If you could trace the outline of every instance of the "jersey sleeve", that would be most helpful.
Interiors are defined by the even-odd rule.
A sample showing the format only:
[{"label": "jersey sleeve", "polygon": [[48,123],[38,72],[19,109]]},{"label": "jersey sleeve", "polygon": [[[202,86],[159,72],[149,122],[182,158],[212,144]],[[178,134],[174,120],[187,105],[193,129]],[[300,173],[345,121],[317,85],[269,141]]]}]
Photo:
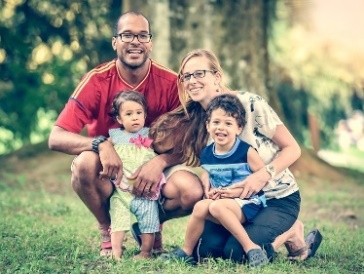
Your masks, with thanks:
[{"label": "jersey sleeve", "polygon": [[86,74],[78,85],[66,104],[64,108],[60,114],[55,124],[56,125],[65,129],[70,132],[79,133],[83,129],[86,124],[91,124],[95,116],[98,112],[98,107],[100,100],[99,92],[95,80],[91,78]]}]

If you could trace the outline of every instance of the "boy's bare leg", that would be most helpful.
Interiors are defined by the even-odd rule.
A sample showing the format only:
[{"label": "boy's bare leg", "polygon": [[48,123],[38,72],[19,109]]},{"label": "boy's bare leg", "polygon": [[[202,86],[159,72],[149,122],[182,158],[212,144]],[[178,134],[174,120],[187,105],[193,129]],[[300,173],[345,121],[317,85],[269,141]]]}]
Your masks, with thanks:
[{"label": "boy's bare leg", "polygon": [[242,210],[235,200],[231,199],[221,199],[216,201],[210,205],[209,210],[212,216],[216,219],[237,239],[244,249],[245,253],[252,249],[260,249],[260,247],[251,240],[246,231],[242,225],[246,220]]},{"label": "boy's bare leg", "polygon": [[188,223],[185,238],[184,244],[182,249],[186,254],[190,256],[199,239],[202,234],[205,224],[206,219],[210,216],[209,209],[210,204],[215,201],[210,199],[205,199],[197,202],[191,215]]},{"label": "boy's bare leg", "polygon": [[123,242],[125,235],[125,231],[118,231],[116,232],[112,232],[111,235],[111,240],[113,257],[117,260],[120,260],[123,253]]}]

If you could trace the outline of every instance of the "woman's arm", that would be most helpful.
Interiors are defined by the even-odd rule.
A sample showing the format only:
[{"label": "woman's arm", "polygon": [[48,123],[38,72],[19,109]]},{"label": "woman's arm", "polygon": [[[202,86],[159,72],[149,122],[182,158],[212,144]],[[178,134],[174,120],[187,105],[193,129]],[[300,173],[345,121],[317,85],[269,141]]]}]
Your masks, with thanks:
[{"label": "woman's arm", "polygon": [[[272,139],[275,144],[277,144],[280,149],[280,151],[276,157],[272,161],[269,165],[273,166],[276,174],[281,172],[290,166],[300,157],[301,153],[301,149],[299,145],[295,139],[289,131],[284,125],[280,125],[276,127],[276,131]],[[270,180],[270,174],[264,169],[267,174]]]},{"label": "woman's arm", "polygon": [[[301,154],[301,150],[298,144],[287,128],[283,125],[277,125],[275,133],[272,138],[273,142],[277,144],[280,149],[280,151],[276,157],[268,165],[272,167],[275,171],[275,174],[278,174],[291,165],[299,158]],[[265,186],[270,179],[272,179],[270,174],[267,170],[266,167],[262,167],[251,175],[247,177],[244,181],[233,185],[232,187],[243,187],[243,190],[240,196],[242,198],[248,198],[256,193]]]}]

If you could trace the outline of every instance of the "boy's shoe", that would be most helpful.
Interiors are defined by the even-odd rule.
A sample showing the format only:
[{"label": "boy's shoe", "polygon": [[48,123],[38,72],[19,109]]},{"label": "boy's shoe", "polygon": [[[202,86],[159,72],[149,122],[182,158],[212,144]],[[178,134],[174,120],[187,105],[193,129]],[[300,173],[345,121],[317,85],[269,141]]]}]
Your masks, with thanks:
[{"label": "boy's shoe", "polygon": [[265,250],[259,249],[252,249],[248,251],[246,255],[247,255],[248,260],[249,264],[249,267],[257,267],[265,265],[269,263]]},{"label": "boy's shoe", "polygon": [[[156,235],[155,240],[153,247],[153,252],[155,255],[159,255],[165,252],[163,248],[162,241],[162,235],[160,231],[159,233],[155,233],[160,235]],[[132,225],[130,230],[133,237],[136,241],[138,244],[140,248],[142,244],[141,236],[140,238],[141,233],[137,222],[133,224]]]},{"label": "boy's shoe", "polygon": [[178,248],[168,253],[162,254],[160,257],[161,259],[166,261],[173,260],[181,260],[185,263],[191,265],[196,265],[197,263],[193,257],[186,254],[181,248]]}]

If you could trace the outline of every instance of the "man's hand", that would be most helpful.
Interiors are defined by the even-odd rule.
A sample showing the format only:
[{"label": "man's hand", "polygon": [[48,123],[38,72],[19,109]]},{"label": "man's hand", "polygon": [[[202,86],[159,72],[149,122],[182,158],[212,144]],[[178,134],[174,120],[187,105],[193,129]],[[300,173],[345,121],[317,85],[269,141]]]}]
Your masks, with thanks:
[{"label": "man's hand", "polygon": [[136,172],[127,179],[134,180],[134,185],[132,193],[137,197],[144,197],[156,194],[156,190],[161,179],[162,173],[164,169],[164,162],[160,160],[158,155],[151,160],[139,168],[138,168]]},{"label": "man's hand", "polygon": [[103,179],[111,180],[116,186],[120,185],[123,174],[123,165],[121,160],[110,141],[106,141],[104,142],[99,144],[99,155],[101,164],[103,168],[99,175],[100,178]]}]

